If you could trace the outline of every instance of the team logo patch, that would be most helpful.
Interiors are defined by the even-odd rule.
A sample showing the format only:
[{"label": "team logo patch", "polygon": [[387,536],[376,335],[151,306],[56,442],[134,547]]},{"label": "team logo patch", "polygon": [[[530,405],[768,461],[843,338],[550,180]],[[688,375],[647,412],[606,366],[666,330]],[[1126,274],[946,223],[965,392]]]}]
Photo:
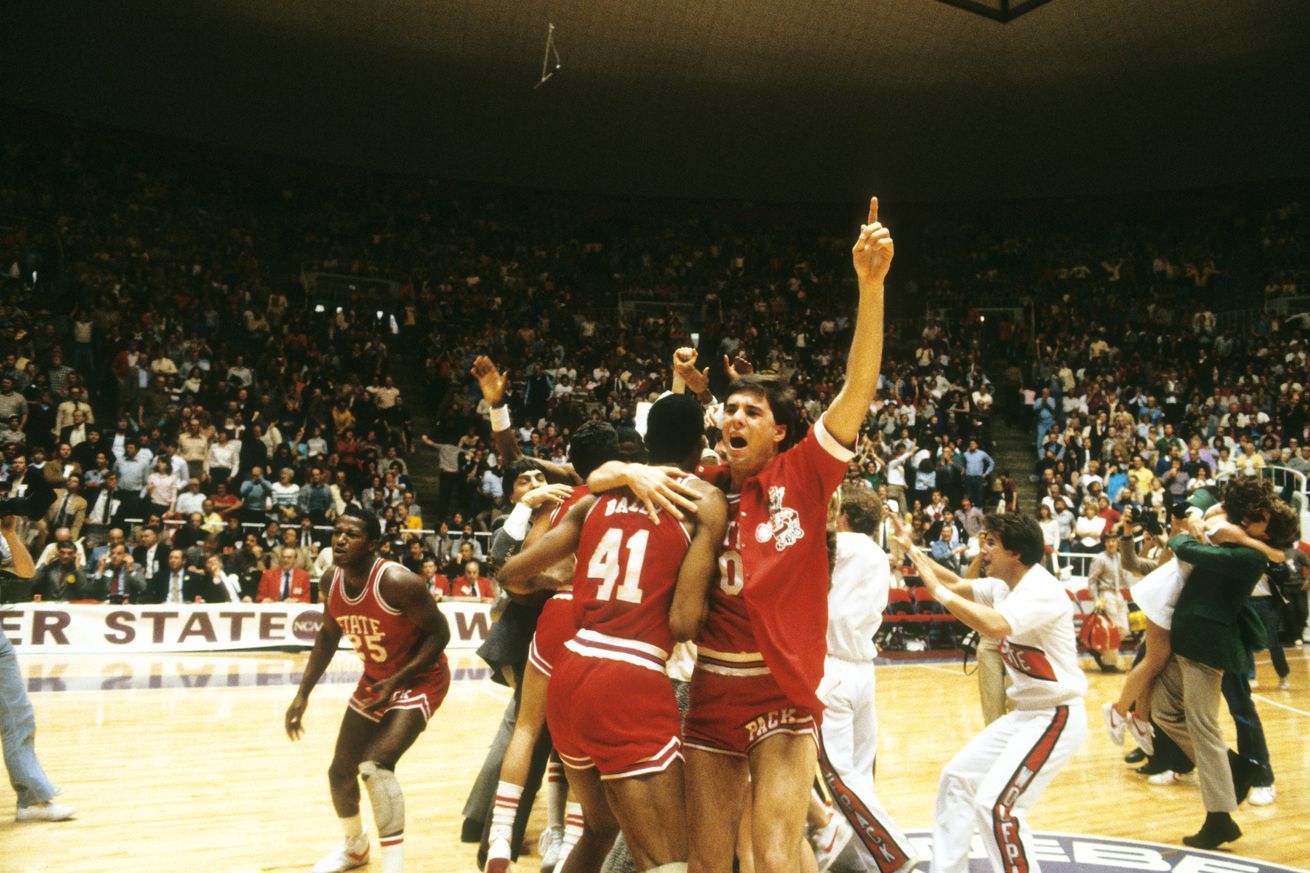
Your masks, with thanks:
[{"label": "team logo patch", "polygon": [[[1237,855],[1230,852],[1209,852],[1185,847],[1120,838],[1046,832],[1033,834],[1034,861],[1039,862],[1043,870],[1064,873],[1108,873],[1112,871],[1147,871],[1154,873],[1290,873],[1307,873],[1301,869]],[[919,869],[927,869],[927,862],[932,856],[932,835],[924,831],[908,831],[907,835],[916,852],[924,860]],[[981,843],[975,834],[969,857],[969,873],[990,873],[991,867]]]},{"label": "team logo patch", "polygon": [[770,522],[758,525],[755,532],[756,542],[765,543],[772,537],[777,551],[781,552],[804,537],[804,532],[800,524],[798,513],[793,509],[783,506],[785,486],[770,486],[768,493]]}]

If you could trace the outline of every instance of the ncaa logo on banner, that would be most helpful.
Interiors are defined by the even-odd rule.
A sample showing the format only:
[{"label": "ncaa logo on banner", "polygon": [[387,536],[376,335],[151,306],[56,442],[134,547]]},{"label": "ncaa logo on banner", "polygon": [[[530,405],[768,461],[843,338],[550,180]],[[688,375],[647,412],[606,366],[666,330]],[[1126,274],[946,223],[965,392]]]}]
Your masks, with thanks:
[{"label": "ncaa logo on banner", "polygon": [[323,623],[321,610],[315,609],[299,613],[295,618],[292,624],[292,633],[297,639],[308,642],[315,641]]}]

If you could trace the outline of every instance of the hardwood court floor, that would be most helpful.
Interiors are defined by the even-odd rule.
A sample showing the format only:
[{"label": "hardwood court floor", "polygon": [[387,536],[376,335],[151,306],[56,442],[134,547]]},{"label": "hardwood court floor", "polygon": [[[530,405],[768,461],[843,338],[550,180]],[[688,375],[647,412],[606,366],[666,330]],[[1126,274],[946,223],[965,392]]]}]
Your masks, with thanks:
[{"label": "hardwood court floor", "polygon": [[[0,855],[6,870],[101,873],[171,871],[198,873],[306,870],[340,838],[326,789],[325,773],[338,723],[358,669],[352,655],[342,654],[311,699],[304,741],[293,745],[283,733],[282,718],[306,655],[249,654],[245,655],[51,658],[19,657],[34,690],[40,759],[80,816],[68,823],[16,825],[7,813],[0,823]],[[413,870],[459,873],[475,870],[473,847],[458,842],[462,805],[509,693],[490,682],[472,654],[451,658],[456,677],[447,700],[399,769],[407,804],[407,857]],[[930,828],[940,767],[980,728],[975,679],[963,675],[958,664],[898,664],[878,669],[880,728],[878,787],[880,797],[904,829]],[[1090,674],[1088,742],[1036,805],[1034,829],[1124,837],[1173,844],[1199,826],[1202,814],[1197,788],[1150,786],[1121,763],[1122,750],[1109,743],[1098,708],[1118,690],[1118,677]],[[1258,667],[1258,701],[1278,778],[1277,804],[1261,809],[1244,806],[1236,815],[1246,835],[1232,847],[1235,853],[1297,867],[1309,867],[1304,828],[1310,809],[1310,662],[1304,649],[1292,649],[1292,690],[1279,692],[1266,655]],[[532,845],[543,821],[540,803],[528,835]],[[517,870],[537,870],[537,858],[525,854]],[[0,803],[13,804],[12,795],[0,787]]]}]

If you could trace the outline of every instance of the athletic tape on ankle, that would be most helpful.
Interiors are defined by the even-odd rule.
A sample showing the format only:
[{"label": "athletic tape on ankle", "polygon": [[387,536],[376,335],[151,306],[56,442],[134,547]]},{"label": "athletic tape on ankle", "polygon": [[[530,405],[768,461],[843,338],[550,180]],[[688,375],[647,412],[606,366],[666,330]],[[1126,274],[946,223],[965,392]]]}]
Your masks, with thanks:
[{"label": "athletic tape on ankle", "polygon": [[379,766],[374,761],[364,761],[359,766],[359,773],[365,783],[380,838],[388,838],[403,834],[405,813],[403,794],[398,780],[392,771]]}]

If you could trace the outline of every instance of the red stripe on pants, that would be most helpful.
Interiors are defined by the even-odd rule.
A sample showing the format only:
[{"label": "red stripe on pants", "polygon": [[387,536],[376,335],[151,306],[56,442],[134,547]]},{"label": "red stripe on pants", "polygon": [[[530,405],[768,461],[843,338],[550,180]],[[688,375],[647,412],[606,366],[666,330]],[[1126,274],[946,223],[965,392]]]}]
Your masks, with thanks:
[{"label": "red stripe on pants", "polygon": [[1029,873],[1030,867],[1018,831],[1018,826],[1011,814],[1014,804],[1028,785],[1048,760],[1068,721],[1068,706],[1058,706],[1055,710],[1051,723],[1007,782],[992,810],[994,835],[1001,853],[1006,873]]}]

